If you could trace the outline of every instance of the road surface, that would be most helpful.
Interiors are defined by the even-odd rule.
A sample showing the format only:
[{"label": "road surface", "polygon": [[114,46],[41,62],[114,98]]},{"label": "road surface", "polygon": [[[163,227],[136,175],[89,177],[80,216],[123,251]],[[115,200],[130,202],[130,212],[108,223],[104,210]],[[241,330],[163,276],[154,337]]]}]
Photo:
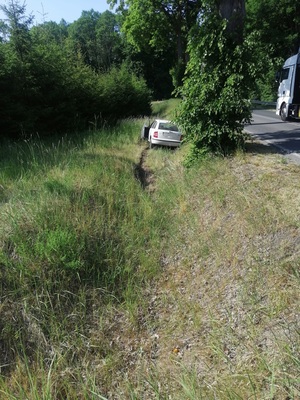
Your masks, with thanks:
[{"label": "road surface", "polygon": [[245,125],[245,131],[249,133],[266,144],[275,146],[277,149],[289,159],[300,164],[300,122],[295,121],[291,122],[285,122],[281,121],[280,117],[275,114],[275,110],[255,110],[252,114],[252,119],[251,124]]}]

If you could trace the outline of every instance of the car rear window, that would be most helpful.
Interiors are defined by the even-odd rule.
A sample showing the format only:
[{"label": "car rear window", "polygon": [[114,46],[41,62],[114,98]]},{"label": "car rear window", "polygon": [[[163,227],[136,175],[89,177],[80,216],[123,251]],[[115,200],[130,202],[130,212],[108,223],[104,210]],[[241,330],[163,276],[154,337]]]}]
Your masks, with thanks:
[{"label": "car rear window", "polygon": [[159,129],[164,130],[174,131],[178,132],[178,127],[175,125],[171,123],[166,123],[167,122],[163,123],[159,123]]}]

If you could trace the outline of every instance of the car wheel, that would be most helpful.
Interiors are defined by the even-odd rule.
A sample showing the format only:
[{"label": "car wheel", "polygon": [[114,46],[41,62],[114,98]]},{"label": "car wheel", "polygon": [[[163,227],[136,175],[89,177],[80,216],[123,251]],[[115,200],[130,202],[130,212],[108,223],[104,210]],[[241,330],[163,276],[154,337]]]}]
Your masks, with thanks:
[{"label": "car wheel", "polygon": [[284,103],[281,105],[280,112],[280,116],[282,121],[287,121],[289,120],[288,111],[288,107],[286,103]]},{"label": "car wheel", "polygon": [[150,139],[149,148],[152,149],[154,148],[154,145],[152,141],[152,137],[150,137]]}]

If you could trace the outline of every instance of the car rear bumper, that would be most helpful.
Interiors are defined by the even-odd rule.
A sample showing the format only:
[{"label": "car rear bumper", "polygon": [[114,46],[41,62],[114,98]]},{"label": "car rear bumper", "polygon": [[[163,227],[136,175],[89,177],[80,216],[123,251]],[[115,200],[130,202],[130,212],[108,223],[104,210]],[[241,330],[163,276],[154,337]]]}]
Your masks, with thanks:
[{"label": "car rear bumper", "polygon": [[157,145],[172,147],[179,147],[181,143],[180,141],[169,140],[163,139],[158,139],[152,138],[152,144]]}]

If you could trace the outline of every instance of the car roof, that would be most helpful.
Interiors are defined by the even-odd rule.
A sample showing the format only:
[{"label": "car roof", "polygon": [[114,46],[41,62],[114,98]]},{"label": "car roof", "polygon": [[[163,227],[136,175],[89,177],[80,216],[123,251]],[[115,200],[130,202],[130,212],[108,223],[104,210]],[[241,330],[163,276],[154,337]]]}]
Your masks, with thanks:
[{"label": "car roof", "polygon": [[172,122],[170,120],[160,119],[156,119],[154,120],[160,123],[162,122],[163,123]]}]

